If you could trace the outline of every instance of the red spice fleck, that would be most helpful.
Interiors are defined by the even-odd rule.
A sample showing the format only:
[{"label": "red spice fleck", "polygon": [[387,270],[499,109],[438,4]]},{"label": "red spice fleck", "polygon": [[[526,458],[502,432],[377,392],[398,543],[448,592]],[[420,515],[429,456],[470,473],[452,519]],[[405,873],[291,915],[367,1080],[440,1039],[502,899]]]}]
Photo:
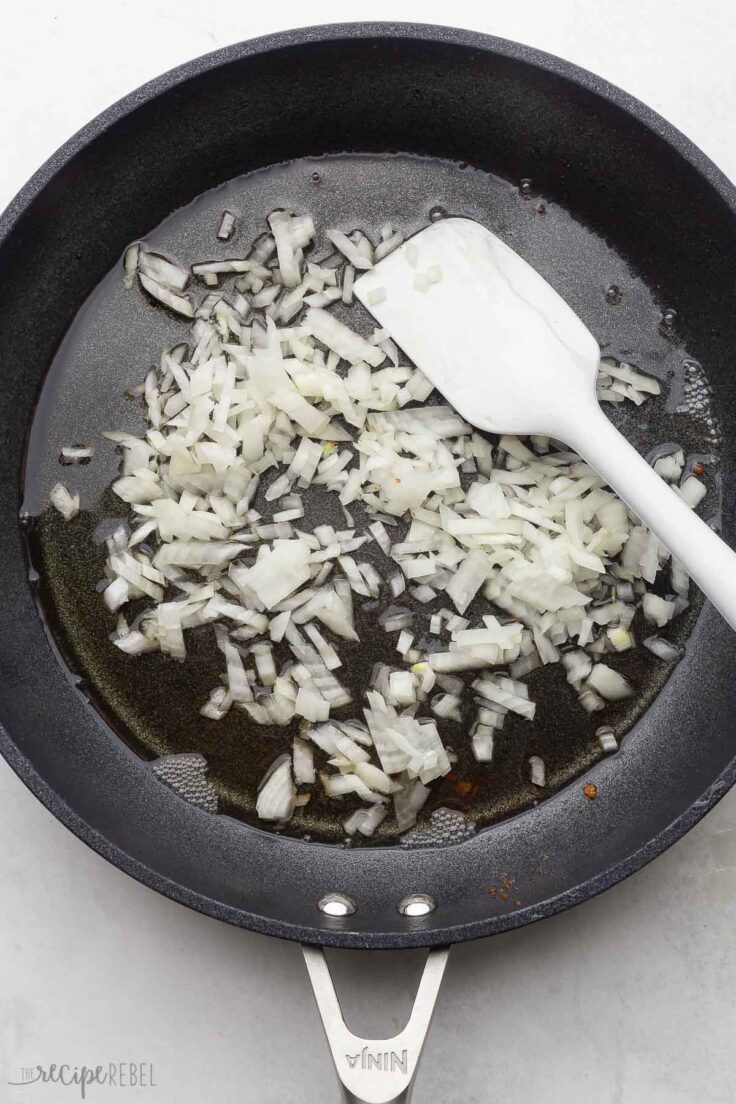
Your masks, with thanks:
[{"label": "red spice fleck", "polygon": [[498,890],[497,892],[497,887],[493,886],[490,886],[487,891],[492,897],[496,897]]},{"label": "red spice fleck", "polygon": [[462,780],[456,783],[454,787],[459,796],[466,797],[471,793],[473,786],[471,782]]},{"label": "red spice fleck", "polygon": [[505,901],[509,899],[509,894],[507,890],[502,890],[499,895],[500,899]]},{"label": "red spice fleck", "polygon": [[696,476],[700,476],[705,472],[705,468],[704,464],[700,463],[696,463],[693,467],[693,474]]},{"label": "red spice fleck", "polygon": [[592,783],[586,783],[583,787],[583,793],[588,799],[593,800],[597,797],[598,789],[596,785]]}]

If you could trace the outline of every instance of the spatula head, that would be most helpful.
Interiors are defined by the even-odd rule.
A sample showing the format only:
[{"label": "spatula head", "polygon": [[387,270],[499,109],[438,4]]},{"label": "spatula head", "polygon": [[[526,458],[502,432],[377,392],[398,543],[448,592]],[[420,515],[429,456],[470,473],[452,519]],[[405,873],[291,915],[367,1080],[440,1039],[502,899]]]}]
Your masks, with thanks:
[{"label": "spatula head", "polygon": [[468,422],[493,433],[536,433],[561,436],[571,420],[585,415],[595,401],[595,381],[600,353],[598,343],[574,312],[537,271],[490,231],[471,219],[446,218],[422,230],[355,282],[355,294],[405,353]]}]

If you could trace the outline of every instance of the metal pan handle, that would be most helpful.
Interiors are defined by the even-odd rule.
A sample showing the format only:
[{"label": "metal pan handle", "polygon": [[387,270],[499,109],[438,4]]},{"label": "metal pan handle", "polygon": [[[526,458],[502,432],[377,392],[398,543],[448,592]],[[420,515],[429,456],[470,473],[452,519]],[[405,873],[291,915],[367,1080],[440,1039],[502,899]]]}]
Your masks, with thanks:
[{"label": "metal pan handle", "polygon": [[302,949],[316,1000],[346,1104],[409,1104],[415,1076],[449,954],[449,947],[434,948],[429,951],[408,1023],[400,1033],[389,1039],[364,1039],[352,1033],[345,1024],[340,1005],[322,948],[304,945]]}]

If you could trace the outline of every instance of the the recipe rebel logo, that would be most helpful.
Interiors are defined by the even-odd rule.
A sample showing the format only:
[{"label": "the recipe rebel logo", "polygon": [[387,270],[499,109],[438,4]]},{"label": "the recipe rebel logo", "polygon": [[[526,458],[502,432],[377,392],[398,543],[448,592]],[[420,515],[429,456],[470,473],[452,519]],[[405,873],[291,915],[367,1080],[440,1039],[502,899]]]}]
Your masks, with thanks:
[{"label": "the recipe rebel logo", "polygon": [[157,1087],[152,1062],[110,1062],[93,1066],[58,1063],[43,1065],[22,1066],[17,1076],[6,1083],[11,1086],[22,1087],[33,1085],[49,1087],[51,1098],[56,1101],[61,1098],[53,1093],[53,1089],[60,1087],[76,1090],[81,1100],[88,1099],[88,1090],[94,1086],[122,1089],[153,1089]]}]

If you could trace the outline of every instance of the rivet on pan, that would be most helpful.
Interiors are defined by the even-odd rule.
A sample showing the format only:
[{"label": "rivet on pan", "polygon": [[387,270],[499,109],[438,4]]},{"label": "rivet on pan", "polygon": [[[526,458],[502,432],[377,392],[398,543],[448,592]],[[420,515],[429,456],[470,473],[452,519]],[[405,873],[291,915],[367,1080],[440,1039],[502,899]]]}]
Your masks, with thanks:
[{"label": "rivet on pan", "polygon": [[336,893],[326,895],[319,900],[317,907],[323,914],[332,917],[344,917],[355,913],[357,907],[351,898],[345,895]]},{"label": "rivet on pan", "polygon": [[607,289],[605,295],[607,302],[614,304],[620,303],[622,298],[622,293],[620,287],[612,283]]},{"label": "rivet on pan", "polygon": [[412,894],[402,899],[397,906],[399,913],[405,916],[413,918],[426,916],[435,910],[437,904],[429,894],[416,893],[418,894]]},{"label": "rivet on pan", "polygon": [[444,219],[447,215],[447,211],[442,206],[436,205],[431,208],[429,212],[429,218],[431,222],[436,222]]},{"label": "rivet on pan", "polygon": [[665,326],[672,326],[676,319],[677,315],[676,311],[672,308],[666,308],[663,312],[662,316],[662,320]]},{"label": "rivet on pan", "polygon": [[529,178],[521,178],[519,185],[519,190],[522,195],[527,196],[531,195],[532,189],[532,180]]}]

